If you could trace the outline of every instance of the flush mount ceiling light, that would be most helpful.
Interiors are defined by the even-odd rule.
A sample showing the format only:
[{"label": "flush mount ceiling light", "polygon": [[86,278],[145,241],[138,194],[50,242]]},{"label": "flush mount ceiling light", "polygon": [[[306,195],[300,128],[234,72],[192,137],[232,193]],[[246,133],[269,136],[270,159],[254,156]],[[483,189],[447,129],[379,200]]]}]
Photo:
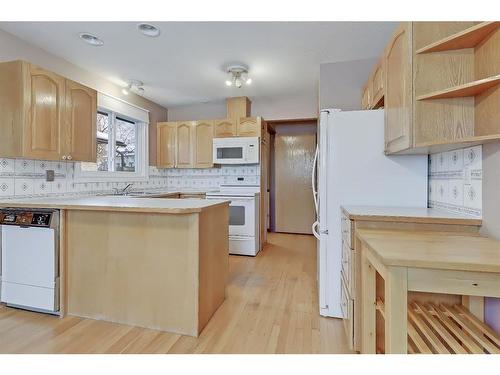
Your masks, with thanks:
[{"label": "flush mount ceiling light", "polygon": [[102,40],[96,36],[89,33],[80,33],[79,36],[82,40],[91,45],[96,46],[100,46],[104,45],[104,44],[103,40]]},{"label": "flush mount ceiling light", "polygon": [[143,95],[145,91],[143,87],[143,82],[138,80],[130,80],[127,86],[125,87],[121,90],[124,95],[128,95],[131,92],[133,92],[140,95]]},{"label": "flush mount ceiling light", "polygon": [[145,23],[139,23],[137,27],[140,32],[145,35],[149,37],[158,37],[160,34],[160,29],[155,26],[151,24]]},{"label": "flush mount ceiling light", "polygon": [[242,88],[243,84],[249,85],[252,83],[252,79],[248,75],[249,70],[248,66],[239,64],[237,65],[229,65],[226,69],[229,76],[225,82],[226,86],[234,86],[238,88]]}]

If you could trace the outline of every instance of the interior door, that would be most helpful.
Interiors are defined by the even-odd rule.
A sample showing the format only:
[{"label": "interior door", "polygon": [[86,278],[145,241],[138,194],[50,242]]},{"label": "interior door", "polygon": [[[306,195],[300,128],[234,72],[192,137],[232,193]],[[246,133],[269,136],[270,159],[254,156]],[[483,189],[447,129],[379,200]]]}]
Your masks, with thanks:
[{"label": "interior door", "polygon": [[311,225],[316,219],[315,213],[311,178],[313,162],[316,144],[316,125],[280,125],[275,127],[276,131],[274,145],[274,212],[274,230],[278,232],[312,234]]},{"label": "interior door", "polygon": [[97,107],[97,92],[94,90],[69,80],[66,80],[66,106],[65,139],[68,145],[65,154],[69,160],[77,161],[96,162],[96,129]]},{"label": "interior door", "polygon": [[62,147],[61,126],[65,110],[65,79],[53,73],[41,69],[31,64],[28,67],[25,80],[27,95],[27,120],[25,126],[25,131],[24,156],[28,158],[50,160],[60,160],[62,156]]}]

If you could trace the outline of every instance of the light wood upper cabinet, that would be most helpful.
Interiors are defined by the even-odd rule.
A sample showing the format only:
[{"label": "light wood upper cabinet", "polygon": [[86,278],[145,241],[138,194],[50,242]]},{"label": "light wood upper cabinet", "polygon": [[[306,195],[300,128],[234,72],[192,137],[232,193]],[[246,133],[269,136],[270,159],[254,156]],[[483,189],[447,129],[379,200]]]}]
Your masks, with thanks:
[{"label": "light wood upper cabinet", "polygon": [[412,85],[412,25],[408,22],[404,22],[398,28],[386,49],[384,57],[385,77],[385,95],[384,99],[385,117],[385,149],[386,153],[393,153],[409,149],[412,145],[412,104],[413,100]]},{"label": "light wood upper cabinet", "polygon": [[213,148],[214,126],[214,120],[204,120],[194,122],[193,137],[194,165],[195,168],[209,168],[213,167]]},{"label": "light wood upper cabinet", "polygon": [[262,123],[260,117],[243,117],[238,119],[237,124],[237,136],[244,137],[261,137],[261,129]]},{"label": "light wood upper cabinet", "polygon": [[370,77],[370,81],[371,89],[370,108],[379,108],[383,106],[385,92],[384,89],[384,79],[385,81],[383,59],[381,59],[375,68]]},{"label": "light wood upper cabinet", "polygon": [[176,166],[179,168],[194,168],[194,157],[193,142],[194,122],[189,121],[187,122],[178,122],[176,132],[177,135],[176,140]]},{"label": "light wood upper cabinet", "polygon": [[96,161],[96,134],[97,96],[96,91],[24,61],[13,61],[0,64],[0,157],[26,158],[44,160]]},{"label": "light wood upper cabinet", "polygon": [[55,74],[39,68],[31,64],[25,65],[25,105],[27,112],[27,117],[25,123],[25,138],[23,156],[33,159],[56,160],[60,159],[63,152],[64,144],[62,134],[65,111],[65,79]]},{"label": "light wood upper cabinet", "polygon": [[361,100],[362,109],[370,109],[370,103],[371,99],[370,96],[370,92],[371,86],[367,83],[363,89],[362,94],[362,102]]},{"label": "light wood upper cabinet", "polygon": [[214,120],[214,127],[215,137],[218,138],[232,137],[236,136],[237,132],[237,120],[229,118],[225,119],[222,119]]},{"label": "light wood upper cabinet", "polygon": [[160,168],[174,168],[176,165],[176,144],[177,122],[161,122],[157,124],[157,166]]},{"label": "light wood upper cabinet", "polygon": [[94,90],[72,81],[66,79],[66,86],[65,90],[66,96],[66,119],[64,129],[65,134],[64,138],[66,142],[64,153],[68,160],[77,161],[96,162],[96,124],[97,102],[97,92]]}]

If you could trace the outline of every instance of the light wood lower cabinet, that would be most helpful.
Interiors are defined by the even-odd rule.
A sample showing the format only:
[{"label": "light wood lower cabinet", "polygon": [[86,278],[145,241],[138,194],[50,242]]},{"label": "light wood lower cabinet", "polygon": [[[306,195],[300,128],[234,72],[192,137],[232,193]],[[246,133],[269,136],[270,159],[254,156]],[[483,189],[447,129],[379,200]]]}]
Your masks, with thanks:
[{"label": "light wood lower cabinet", "polygon": [[[341,221],[342,241],[341,270],[342,298],[341,302],[345,317],[344,324],[349,345],[352,350],[361,351],[361,292],[362,273],[361,264],[360,243],[356,236],[356,231],[360,229],[382,229],[436,231],[447,232],[461,232],[470,235],[478,234],[480,225],[455,224],[451,222],[445,223],[437,223],[421,218],[406,218],[400,221],[396,218],[390,219],[386,216],[380,216],[380,220],[376,220],[376,216],[368,215],[364,220],[362,218],[351,220],[347,211],[343,208]],[[463,297],[455,295],[436,294],[432,296],[412,292],[409,298],[411,300],[432,300],[436,302],[455,303],[460,303]]]},{"label": "light wood lower cabinet", "polygon": [[0,140],[0,157],[21,157],[33,159],[51,160],[96,161],[96,135],[97,95],[96,91],[29,63],[22,61],[13,61],[0,64],[0,132],[2,136]]},{"label": "light wood lower cabinet", "polygon": [[385,95],[384,99],[385,117],[385,149],[386,153],[393,153],[409,149],[412,145],[412,79],[412,25],[409,21],[400,25],[396,31],[385,52],[384,60],[385,72]]}]

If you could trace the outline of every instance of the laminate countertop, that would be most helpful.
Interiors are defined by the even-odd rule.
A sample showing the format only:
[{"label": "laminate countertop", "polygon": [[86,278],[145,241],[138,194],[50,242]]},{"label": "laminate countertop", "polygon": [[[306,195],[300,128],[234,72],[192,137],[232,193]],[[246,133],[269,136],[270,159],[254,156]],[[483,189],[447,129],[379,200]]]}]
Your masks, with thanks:
[{"label": "laminate countertop", "polygon": [[416,223],[443,224],[456,224],[478,226],[482,225],[482,220],[467,215],[454,213],[432,208],[406,207],[390,207],[368,206],[343,206],[342,208],[347,217],[352,220],[379,221],[392,221]]},{"label": "laminate countertop", "polygon": [[121,196],[89,196],[85,197],[69,197],[12,199],[0,201],[0,207],[29,208],[48,208],[74,210],[111,211],[140,212],[150,212],[157,213],[178,214],[197,213],[209,208],[220,205],[228,205],[230,201],[224,200],[186,199],[152,198]]},{"label": "laminate countertop", "polygon": [[403,231],[360,229],[355,233],[363,245],[368,247],[384,265],[389,266],[471,271],[500,273],[500,241],[484,237],[454,234],[446,232]]}]

